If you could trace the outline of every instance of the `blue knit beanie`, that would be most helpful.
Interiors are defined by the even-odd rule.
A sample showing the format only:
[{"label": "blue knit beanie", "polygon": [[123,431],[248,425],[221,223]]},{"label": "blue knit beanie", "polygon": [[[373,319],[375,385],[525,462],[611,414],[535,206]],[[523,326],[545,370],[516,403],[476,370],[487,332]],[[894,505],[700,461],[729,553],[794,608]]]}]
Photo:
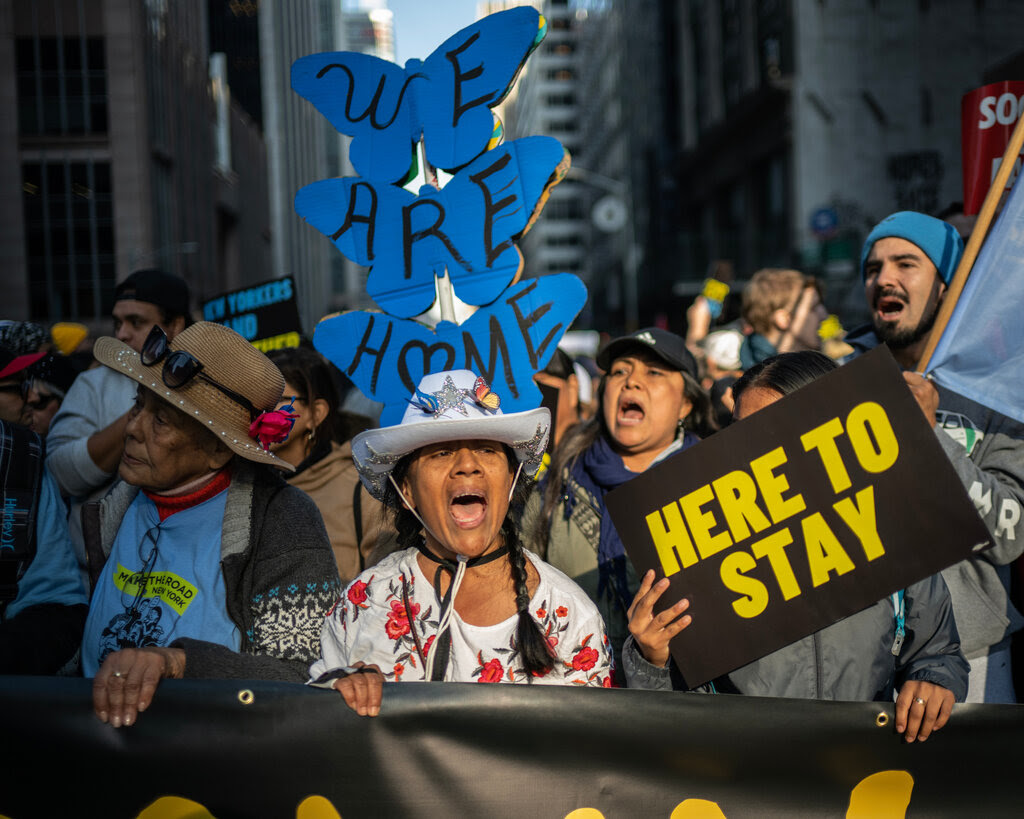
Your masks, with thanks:
[{"label": "blue knit beanie", "polygon": [[963,241],[953,226],[936,218],[912,211],[901,211],[888,216],[873,228],[864,243],[861,259],[861,269],[862,279],[866,278],[865,265],[872,247],[880,238],[895,237],[905,239],[920,248],[935,266],[944,283],[949,284],[964,250]]}]

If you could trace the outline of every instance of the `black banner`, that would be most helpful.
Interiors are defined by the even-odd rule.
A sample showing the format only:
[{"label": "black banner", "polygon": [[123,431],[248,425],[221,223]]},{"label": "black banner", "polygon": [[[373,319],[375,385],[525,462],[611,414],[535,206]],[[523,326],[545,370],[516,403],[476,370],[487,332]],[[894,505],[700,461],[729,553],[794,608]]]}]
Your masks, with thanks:
[{"label": "black banner", "polygon": [[240,681],[163,681],[150,708],[132,728],[114,729],[97,721],[91,710],[91,680],[0,677],[0,814],[17,819],[63,816],[135,817],[157,802],[149,816],[183,816],[181,799],[190,799],[216,817],[298,817],[436,816],[541,817],[582,819],[798,816],[830,817],[1020,815],[1018,748],[1024,725],[1024,710],[1017,706],[957,705],[949,724],[925,743],[905,744],[893,728],[891,704],[819,702],[668,692],[445,683],[386,684],[380,717],[360,718],[344,706],[338,694],[294,684]]},{"label": "black banner", "polygon": [[643,473],[609,493],[605,501],[629,555],[640,573],[652,568],[672,584],[659,601],[663,608],[686,596],[692,624],[672,640],[672,655],[690,688],[733,670],[858,611],[965,558],[992,542],[989,534],[885,345],[876,349]]}]

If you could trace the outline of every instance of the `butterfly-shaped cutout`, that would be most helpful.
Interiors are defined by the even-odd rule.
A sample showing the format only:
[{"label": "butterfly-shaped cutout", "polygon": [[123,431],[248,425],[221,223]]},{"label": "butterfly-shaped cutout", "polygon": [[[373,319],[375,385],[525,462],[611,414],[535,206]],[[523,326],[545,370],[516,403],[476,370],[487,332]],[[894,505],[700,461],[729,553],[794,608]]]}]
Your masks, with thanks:
[{"label": "butterfly-shaped cutout", "polygon": [[328,237],[343,254],[356,263],[371,268],[366,291],[383,311],[408,319],[426,312],[436,299],[435,279],[447,272],[458,299],[475,307],[490,303],[520,276],[523,259],[514,242],[529,230],[546,201],[549,189],[563,178],[569,166],[569,158],[559,142],[551,137],[534,136],[508,142],[486,152],[462,169],[440,190],[425,185],[418,196],[399,187],[356,177],[319,180],[300,189],[295,198],[295,212]]},{"label": "butterfly-shaped cutout", "polygon": [[338,131],[353,137],[349,157],[361,177],[389,183],[408,181],[417,141],[423,138],[429,163],[450,173],[467,164],[486,148],[495,131],[495,118],[491,110],[506,96],[523,64],[547,31],[544,19],[533,7],[518,7],[487,16],[450,37],[425,60],[409,60],[404,67],[373,56],[351,52],[333,52],[308,55],[293,62],[291,74],[292,88],[316,107]]},{"label": "butterfly-shaped cutout", "polygon": [[422,398],[414,393],[423,374],[462,368],[481,373],[486,383],[474,388],[474,399],[492,400],[487,395],[501,394],[504,413],[533,409],[541,405],[541,393],[533,381],[533,374],[546,366],[562,336],[586,302],[586,288],[578,277],[564,272],[526,280],[514,285],[495,302],[480,309],[460,325],[442,321],[433,331],[418,322],[361,310],[322,318],[313,335],[314,346],[348,376],[366,397],[385,404],[380,421],[382,426],[399,423],[411,400],[419,406]]}]

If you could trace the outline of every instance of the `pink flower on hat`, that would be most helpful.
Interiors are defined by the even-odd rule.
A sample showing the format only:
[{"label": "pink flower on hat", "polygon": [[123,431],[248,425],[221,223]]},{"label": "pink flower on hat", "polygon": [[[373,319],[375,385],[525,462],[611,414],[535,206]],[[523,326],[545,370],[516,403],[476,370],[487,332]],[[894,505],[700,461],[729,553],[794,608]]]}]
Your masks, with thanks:
[{"label": "pink flower on hat", "polygon": [[249,437],[258,441],[264,450],[269,450],[270,443],[279,443],[286,440],[297,416],[291,411],[293,405],[290,403],[282,408],[267,412],[260,413],[251,423],[249,429]]}]

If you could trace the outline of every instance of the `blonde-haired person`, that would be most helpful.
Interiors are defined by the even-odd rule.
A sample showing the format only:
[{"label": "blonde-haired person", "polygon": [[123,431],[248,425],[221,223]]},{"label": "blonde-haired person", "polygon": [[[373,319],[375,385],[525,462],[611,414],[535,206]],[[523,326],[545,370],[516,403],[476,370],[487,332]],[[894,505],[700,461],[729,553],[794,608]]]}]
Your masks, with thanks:
[{"label": "blonde-haired person", "polygon": [[308,496],[286,483],[280,473],[292,467],[267,450],[290,431],[290,414],[276,409],[285,381],[275,366],[240,335],[222,325],[199,322],[169,340],[159,325],[153,328],[138,351],[114,338],[99,338],[94,351],[99,362],[137,382],[135,403],[127,415],[118,481],[102,501],[86,505],[82,521],[94,589],[82,645],[83,673],[94,678],[93,705],[98,718],[116,727],[131,725],[151,702],[160,678],[257,678],[303,682],[307,666],[317,656],[319,629],[340,588],[337,570],[318,510]]},{"label": "blonde-haired person", "polygon": [[741,313],[751,332],[744,341],[740,351],[741,366],[745,370],[777,353],[821,349],[821,340],[818,335],[818,329],[828,314],[823,302],[821,286],[817,279],[789,269],[766,268],[756,272],[743,290]]}]

